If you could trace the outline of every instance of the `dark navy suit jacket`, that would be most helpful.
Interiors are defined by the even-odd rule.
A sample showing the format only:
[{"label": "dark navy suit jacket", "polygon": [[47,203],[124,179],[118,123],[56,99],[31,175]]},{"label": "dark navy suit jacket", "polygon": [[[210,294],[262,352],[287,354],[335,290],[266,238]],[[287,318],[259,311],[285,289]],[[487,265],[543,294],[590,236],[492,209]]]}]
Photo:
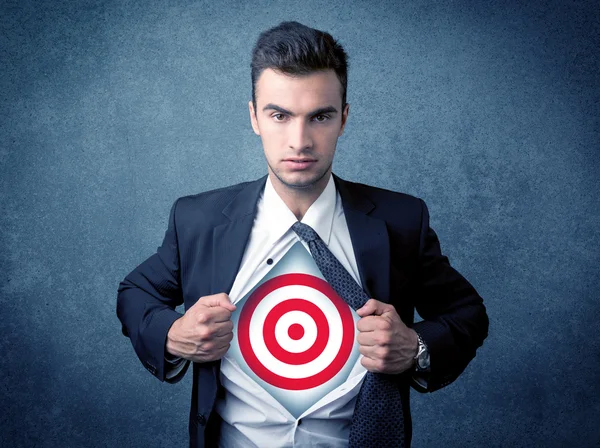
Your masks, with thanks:
[{"label": "dark navy suit jacket", "polygon": [[[346,181],[334,175],[335,183],[340,195],[363,287],[370,296],[380,301],[393,304],[404,323],[419,332],[429,348],[431,360],[431,371],[428,377],[428,391],[434,391],[453,382],[465,368],[488,335],[488,318],[481,298],[471,284],[449,264],[448,259],[442,254],[436,233],[430,228],[428,209],[423,200],[409,195]],[[144,366],[161,381],[165,381],[165,346],[167,334],[172,323],[182,315],[173,309],[183,303],[186,311],[202,296],[231,291],[253,224],[257,201],[266,181],[265,176],[257,180],[177,199],[171,209],[164,241],[154,254],[134,269],[118,286],[117,315],[121,322],[123,334],[129,337],[137,355]],[[219,381],[219,361],[193,364],[193,382],[189,429],[191,447],[215,446],[219,431],[219,417],[213,410],[215,399],[222,391]],[[403,400],[405,433],[409,446],[412,433],[409,402],[411,371],[396,376]],[[180,374],[167,382],[177,382],[186,374],[188,365]],[[424,320],[413,324],[415,308]]]}]

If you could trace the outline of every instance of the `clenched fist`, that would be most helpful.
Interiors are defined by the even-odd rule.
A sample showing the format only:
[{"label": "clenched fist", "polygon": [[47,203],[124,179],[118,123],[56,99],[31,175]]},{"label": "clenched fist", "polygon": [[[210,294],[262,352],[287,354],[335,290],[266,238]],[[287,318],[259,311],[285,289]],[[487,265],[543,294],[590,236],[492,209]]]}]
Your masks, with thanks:
[{"label": "clenched fist", "polygon": [[368,371],[392,374],[400,373],[412,367],[415,362],[413,358],[417,354],[418,346],[418,338],[416,332],[404,324],[397,313],[393,305],[380,302],[371,298],[356,313],[362,318],[357,322],[359,350],[363,357],[361,363]]},{"label": "clenched fist", "polygon": [[233,335],[233,324],[231,320],[231,313],[237,308],[231,303],[227,294],[220,293],[213,295],[201,297],[183,316],[175,321],[168,332],[166,346],[167,351],[173,355],[196,362],[206,362],[219,359],[228,351]]}]

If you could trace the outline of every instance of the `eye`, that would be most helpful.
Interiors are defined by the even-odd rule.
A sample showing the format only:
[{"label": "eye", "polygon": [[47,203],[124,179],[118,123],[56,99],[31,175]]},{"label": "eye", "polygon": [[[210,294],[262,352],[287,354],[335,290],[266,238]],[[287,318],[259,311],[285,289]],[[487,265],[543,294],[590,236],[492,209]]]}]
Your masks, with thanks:
[{"label": "eye", "polygon": [[[283,121],[285,117],[285,115],[281,113],[277,113],[272,115],[275,119],[275,121]],[[280,119],[277,117],[281,117]]]},{"label": "eye", "polygon": [[318,122],[324,122],[328,120],[329,120],[330,117],[328,115],[320,114],[315,116],[315,120]]}]

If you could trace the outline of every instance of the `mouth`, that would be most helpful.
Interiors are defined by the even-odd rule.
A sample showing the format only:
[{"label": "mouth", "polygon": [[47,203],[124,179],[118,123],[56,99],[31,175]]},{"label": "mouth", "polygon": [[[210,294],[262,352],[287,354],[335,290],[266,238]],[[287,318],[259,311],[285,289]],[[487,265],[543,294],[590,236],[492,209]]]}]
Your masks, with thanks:
[{"label": "mouth", "polygon": [[288,158],[283,160],[284,165],[286,165],[289,169],[296,170],[302,170],[308,168],[318,161],[316,159],[304,158]]},{"label": "mouth", "polygon": [[304,158],[287,158],[283,160],[285,161],[283,162],[293,162],[297,163],[314,162],[316,161],[316,159]]}]

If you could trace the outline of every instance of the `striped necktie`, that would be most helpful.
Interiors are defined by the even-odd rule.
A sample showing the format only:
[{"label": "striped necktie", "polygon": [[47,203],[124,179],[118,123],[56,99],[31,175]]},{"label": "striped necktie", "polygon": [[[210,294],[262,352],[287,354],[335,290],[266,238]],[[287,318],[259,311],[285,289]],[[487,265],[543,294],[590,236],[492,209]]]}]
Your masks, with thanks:
[{"label": "striped necktie", "polygon": [[[356,448],[376,447],[380,448],[395,447],[405,447],[404,422],[401,397],[397,382],[393,375],[388,375],[379,373],[367,372],[357,398],[349,438],[349,447]],[[355,310],[362,307],[370,298],[329,250],[326,245],[314,230],[309,226],[298,221],[291,227],[298,236],[308,244],[313,258],[322,274],[331,286],[344,301]]]}]

